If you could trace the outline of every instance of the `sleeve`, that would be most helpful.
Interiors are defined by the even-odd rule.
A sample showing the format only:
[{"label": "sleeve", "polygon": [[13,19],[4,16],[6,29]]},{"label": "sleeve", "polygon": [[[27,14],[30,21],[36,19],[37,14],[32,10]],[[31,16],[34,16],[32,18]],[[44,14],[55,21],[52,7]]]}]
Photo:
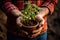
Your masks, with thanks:
[{"label": "sleeve", "polygon": [[3,0],[5,1],[1,1],[1,5],[0,8],[1,6],[2,10],[6,10],[9,14],[12,10],[17,9],[19,9],[13,4],[12,4],[11,0]]},{"label": "sleeve", "polygon": [[47,7],[48,8],[50,13],[52,14],[52,12],[53,12],[56,5],[58,1],[59,0],[48,0],[44,2],[45,3],[40,6],[45,7]]}]

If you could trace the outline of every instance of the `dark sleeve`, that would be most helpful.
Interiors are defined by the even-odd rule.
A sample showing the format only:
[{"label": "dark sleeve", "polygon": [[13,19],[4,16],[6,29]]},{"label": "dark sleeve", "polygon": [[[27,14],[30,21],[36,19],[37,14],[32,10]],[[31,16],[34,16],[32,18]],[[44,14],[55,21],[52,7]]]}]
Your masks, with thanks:
[{"label": "dark sleeve", "polygon": [[46,0],[42,6],[43,7],[47,7],[49,10],[52,15],[52,11],[53,12],[56,5],[58,1],[59,0]]}]

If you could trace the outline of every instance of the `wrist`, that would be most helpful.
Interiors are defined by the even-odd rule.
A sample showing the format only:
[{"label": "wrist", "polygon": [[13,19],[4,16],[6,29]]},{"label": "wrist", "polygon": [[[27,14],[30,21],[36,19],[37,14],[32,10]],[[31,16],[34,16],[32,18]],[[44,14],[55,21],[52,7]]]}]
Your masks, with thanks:
[{"label": "wrist", "polygon": [[11,12],[14,16],[18,16],[22,13],[20,11],[15,9],[16,10],[12,10]]},{"label": "wrist", "polygon": [[42,17],[46,16],[46,14],[47,16],[49,12],[48,8],[44,7],[46,8],[41,8],[41,10],[40,10],[38,15],[40,15]]}]

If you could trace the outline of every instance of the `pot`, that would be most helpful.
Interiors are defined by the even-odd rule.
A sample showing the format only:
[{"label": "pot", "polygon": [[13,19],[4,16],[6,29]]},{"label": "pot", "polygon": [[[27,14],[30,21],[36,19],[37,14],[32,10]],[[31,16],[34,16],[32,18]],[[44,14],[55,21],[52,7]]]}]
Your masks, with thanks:
[{"label": "pot", "polygon": [[[26,30],[26,31],[32,31],[32,30],[36,30],[39,27],[39,22],[38,21],[35,21],[36,23],[35,25],[28,25],[27,27],[26,25],[23,24],[22,26],[23,27],[23,30]],[[34,20],[33,20],[34,21]]]}]

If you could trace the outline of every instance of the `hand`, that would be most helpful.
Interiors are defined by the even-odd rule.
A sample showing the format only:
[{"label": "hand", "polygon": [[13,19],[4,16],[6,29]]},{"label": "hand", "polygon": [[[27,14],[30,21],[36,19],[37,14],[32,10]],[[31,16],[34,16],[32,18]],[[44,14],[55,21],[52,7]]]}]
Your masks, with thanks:
[{"label": "hand", "polygon": [[43,17],[42,16],[38,14],[36,17],[36,18],[40,23],[39,27],[40,26],[44,26],[43,25],[45,21]]},{"label": "hand", "polygon": [[33,30],[31,35],[28,35],[29,38],[34,38],[41,34],[42,31],[40,31],[44,28],[42,27],[38,28],[40,29],[34,30]]},{"label": "hand", "polygon": [[41,8],[41,9],[36,16],[36,18],[40,23],[39,27],[40,26],[44,26],[43,25],[45,21],[44,18],[47,14],[48,16],[49,11],[48,8]]},{"label": "hand", "polygon": [[42,16],[41,18],[40,15],[37,15],[37,20],[40,22],[39,27],[38,29],[32,31],[32,35],[27,37],[33,38],[36,37],[41,34],[43,27],[42,27],[44,24],[45,21]]},{"label": "hand", "polygon": [[32,38],[36,37],[41,34],[41,32],[43,28],[44,27],[40,27],[44,25],[45,19],[44,21],[44,16],[46,16],[49,12],[48,8],[42,8],[42,10],[36,15],[36,19],[40,22],[39,27],[39,29],[35,30],[32,31],[33,34],[30,36],[28,36]]},{"label": "hand", "polygon": [[18,36],[24,37],[28,35],[28,32],[22,29],[22,24],[21,20],[22,22],[22,17],[18,17],[16,21],[16,22],[18,26],[18,31],[20,32]]},{"label": "hand", "polygon": [[43,28],[44,27],[40,27],[43,26],[45,21],[42,16],[41,18],[40,15],[37,15],[37,19],[40,23],[39,24],[39,28],[36,30],[34,30],[32,31],[33,35],[32,33],[31,38],[38,37],[36,36],[40,35]]}]

